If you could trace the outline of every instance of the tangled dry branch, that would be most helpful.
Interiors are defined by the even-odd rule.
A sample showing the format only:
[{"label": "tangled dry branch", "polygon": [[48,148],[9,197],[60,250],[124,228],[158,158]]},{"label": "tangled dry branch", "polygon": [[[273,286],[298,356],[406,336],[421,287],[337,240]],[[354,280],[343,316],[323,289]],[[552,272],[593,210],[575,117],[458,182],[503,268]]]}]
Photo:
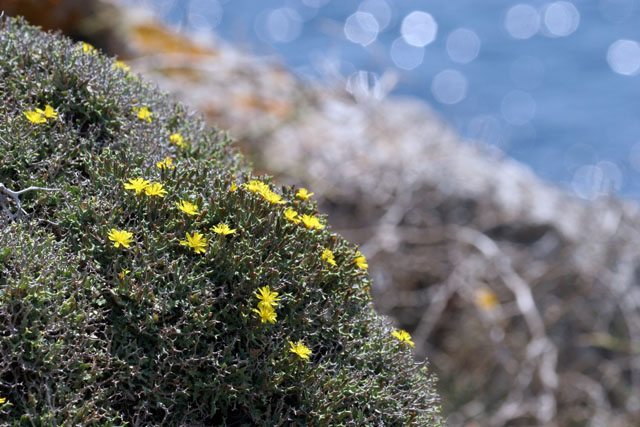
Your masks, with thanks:
[{"label": "tangled dry branch", "polygon": [[[59,189],[42,187],[33,186],[17,191],[13,191],[5,186],[3,183],[0,183],[0,205],[4,218],[2,222],[4,224],[17,220],[27,215],[27,213],[23,208],[19,198],[20,195],[30,191],[60,191]],[[14,210],[11,207],[12,201],[15,206]]]}]

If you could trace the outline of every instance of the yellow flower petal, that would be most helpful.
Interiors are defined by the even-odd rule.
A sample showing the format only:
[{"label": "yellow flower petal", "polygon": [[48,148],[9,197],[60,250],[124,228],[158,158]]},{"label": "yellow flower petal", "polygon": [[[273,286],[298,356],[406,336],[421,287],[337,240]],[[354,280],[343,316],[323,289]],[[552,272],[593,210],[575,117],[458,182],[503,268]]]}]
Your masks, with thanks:
[{"label": "yellow flower petal", "polygon": [[274,324],[276,321],[277,314],[273,308],[269,305],[259,304],[257,309],[253,309],[252,311],[258,313],[261,319],[261,323],[268,322]]},{"label": "yellow flower petal", "polygon": [[212,231],[217,234],[225,236],[228,235],[236,233],[236,229],[232,229],[226,224],[222,223],[211,228]]},{"label": "yellow flower petal", "polygon": [[187,246],[193,249],[196,253],[200,253],[202,254],[206,252],[207,242],[206,238],[202,234],[198,232],[194,232],[193,235],[186,233],[187,240],[180,241],[180,245]]},{"label": "yellow flower petal", "polygon": [[186,143],[184,142],[183,138],[180,134],[176,133],[169,135],[169,139],[171,143],[181,148],[185,148],[186,147]]},{"label": "yellow flower petal", "polygon": [[320,230],[325,228],[325,225],[321,224],[319,220],[316,216],[311,215],[303,214],[300,219],[304,225],[307,229],[316,229]]},{"label": "yellow flower petal", "polygon": [[322,261],[323,261],[333,266],[337,266],[334,256],[333,252],[330,250],[325,248],[321,256]]},{"label": "yellow flower petal", "polygon": [[273,307],[278,306],[278,301],[282,300],[278,296],[278,292],[272,292],[269,286],[265,286],[259,289],[255,294],[260,301],[259,305],[267,305]]},{"label": "yellow flower petal", "polygon": [[499,304],[499,300],[497,296],[494,292],[487,288],[482,288],[477,290],[475,294],[475,301],[477,306],[484,310],[488,311],[492,311],[496,309]]},{"label": "yellow flower petal", "polygon": [[312,195],[313,197],[314,193],[309,193],[307,189],[303,188],[301,188],[297,191],[296,196],[296,197],[302,200],[308,200]]},{"label": "yellow flower petal", "polygon": [[133,240],[132,237],[133,237],[132,233],[122,230],[112,229],[108,234],[109,240],[113,241],[117,249],[120,245],[128,249]]},{"label": "yellow flower petal", "polygon": [[294,353],[295,354],[301,359],[309,360],[309,355],[313,354],[312,353],[310,349],[304,345],[302,341],[298,341],[298,342],[294,344],[293,342],[289,341],[290,349],[289,347],[290,352]]},{"label": "yellow flower petal", "polygon": [[178,201],[176,204],[180,210],[181,210],[188,215],[198,215],[201,213],[198,211],[198,207],[197,205],[185,200],[182,201],[178,203]]},{"label": "yellow flower petal", "polygon": [[145,190],[145,194],[149,196],[154,196],[163,198],[167,193],[167,191],[163,189],[163,187],[161,183],[151,183],[143,190]]},{"label": "yellow flower petal", "polygon": [[138,195],[142,193],[150,184],[150,182],[141,178],[136,178],[134,179],[129,179],[129,182],[124,184],[124,188],[128,190],[135,190],[137,196]]},{"label": "yellow flower petal", "polygon": [[134,113],[137,113],[137,117],[142,120],[144,120],[150,123],[152,122],[152,115],[153,115],[149,110],[147,106],[144,106],[140,107],[135,107],[133,110]]},{"label": "yellow flower petal", "polygon": [[398,339],[400,341],[407,344],[411,347],[414,347],[414,342],[413,342],[409,333],[403,330],[396,330],[392,332],[392,335]]},{"label": "yellow flower petal", "polygon": [[40,124],[46,122],[46,119],[44,115],[44,112],[32,111],[28,111],[23,113],[27,119],[31,122],[36,124]]}]

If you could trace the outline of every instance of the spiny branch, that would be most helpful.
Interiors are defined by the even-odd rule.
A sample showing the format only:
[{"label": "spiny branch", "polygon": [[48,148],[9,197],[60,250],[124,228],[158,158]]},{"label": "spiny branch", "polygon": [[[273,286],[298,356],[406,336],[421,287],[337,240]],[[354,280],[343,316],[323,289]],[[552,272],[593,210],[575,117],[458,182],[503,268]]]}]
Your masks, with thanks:
[{"label": "spiny branch", "polygon": [[[61,191],[58,189],[32,186],[18,191],[11,190],[2,183],[0,183],[0,206],[3,212],[7,217],[9,222],[13,221],[27,214],[27,213],[22,207],[19,196],[29,191],[34,191],[38,190],[47,191]],[[17,207],[17,212],[13,213],[9,207],[10,200],[13,200]]]}]

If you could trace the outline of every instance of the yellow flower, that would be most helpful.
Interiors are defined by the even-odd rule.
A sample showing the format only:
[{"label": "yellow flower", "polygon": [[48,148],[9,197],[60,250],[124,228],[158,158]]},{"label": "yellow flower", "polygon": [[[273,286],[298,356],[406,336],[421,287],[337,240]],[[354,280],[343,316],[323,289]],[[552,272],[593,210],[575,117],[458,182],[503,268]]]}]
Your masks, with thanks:
[{"label": "yellow flower", "polygon": [[368,268],[368,265],[366,259],[367,258],[358,251],[356,252],[356,258],[355,256],[354,261],[358,268],[365,270],[369,269]]},{"label": "yellow flower", "polygon": [[198,209],[197,205],[185,200],[184,200],[180,202],[176,202],[176,204],[179,208],[181,210],[188,215],[199,215]]},{"label": "yellow flower", "polygon": [[144,120],[150,123],[151,123],[152,119],[152,114],[149,110],[147,106],[145,106],[138,108],[139,107],[134,107],[133,112],[137,113],[137,117],[142,120]]},{"label": "yellow flower", "polygon": [[267,191],[271,191],[267,184],[264,183],[258,180],[252,180],[245,184],[244,183],[244,187],[248,190],[254,193],[261,193]]},{"label": "yellow flower", "polygon": [[256,194],[260,194],[264,199],[273,204],[283,204],[287,202],[281,200],[283,197],[275,193],[271,190],[267,184],[258,180],[252,180],[247,183],[243,186],[248,190]]},{"label": "yellow flower", "polygon": [[180,245],[191,247],[197,253],[205,253],[207,244],[207,240],[202,234],[198,232],[194,232],[192,237],[188,232],[186,235],[187,240],[180,241]]},{"label": "yellow flower", "polygon": [[55,119],[58,117],[58,113],[49,105],[46,105],[44,111],[38,109],[39,112],[44,115],[45,118],[51,118]]},{"label": "yellow flower", "polygon": [[119,275],[119,277],[122,281],[126,275],[130,273],[130,270],[126,269],[123,269]]},{"label": "yellow flower", "polygon": [[235,192],[238,188],[237,184],[234,182],[232,182],[230,187],[229,192],[231,193]]},{"label": "yellow flower", "polygon": [[476,305],[482,309],[489,311],[493,311],[499,304],[499,301],[497,296],[494,292],[487,288],[483,288],[476,291],[475,295],[475,299]]},{"label": "yellow flower", "polygon": [[305,188],[301,188],[297,191],[296,196],[296,197],[302,200],[308,200],[312,195],[313,197],[314,193],[308,193],[308,192]]},{"label": "yellow flower", "polygon": [[7,400],[8,399],[4,397],[0,397],[0,404],[4,404]]},{"label": "yellow flower", "polygon": [[333,252],[330,250],[325,248],[322,254],[321,259],[331,265],[335,266],[337,265],[335,261]]},{"label": "yellow flower", "polygon": [[156,163],[156,166],[161,169],[171,169],[171,170],[175,169],[175,166],[173,164],[173,160],[169,157],[165,157],[165,159],[163,161],[159,162]]},{"label": "yellow flower", "polygon": [[155,196],[163,198],[167,192],[167,191],[163,189],[163,187],[161,183],[150,183],[145,189],[145,194],[149,196]]},{"label": "yellow flower", "polygon": [[409,333],[403,330],[396,330],[392,332],[392,335],[402,342],[403,343],[407,343],[410,347],[414,347],[414,342],[413,342]]},{"label": "yellow flower", "polygon": [[133,237],[132,233],[122,230],[111,229],[108,235],[109,240],[113,241],[116,248],[117,248],[121,245],[126,248],[128,248],[132,242],[132,237]]},{"label": "yellow flower", "polygon": [[252,311],[258,313],[261,319],[261,323],[269,322],[273,324],[276,322],[277,313],[275,311],[270,305],[263,305],[259,304],[257,309],[253,309]]},{"label": "yellow flower", "polygon": [[145,190],[150,184],[149,181],[145,180],[142,178],[136,178],[134,179],[129,179],[129,182],[124,184],[124,188],[128,190],[135,190],[137,195],[141,194],[141,192]]},{"label": "yellow flower", "polygon": [[81,42],[81,48],[83,52],[92,54],[97,53],[97,51],[95,47],[94,47],[90,44],[85,42]]},{"label": "yellow flower", "polygon": [[264,286],[266,287],[259,288],[255,295],[260,301],[258,305],[259,307],[261,306],[278,307],[278,302],[281,298],[278,297],[278,292],[272,292],[269,286]]},{"label": "yellow flower", "polygon": [[302,341],[298,341],[298,342],[294,344],[293,342],[289,341],[290,347],[289,351],[295,354],[301,359],[309,360],[309,355],[312,354],[311,350],[307,347],[304,345]]},{"label": "yellow flower", "polygon": [[287,208],[289,209],[285,210],[284,215],[286,219],[296,224],[298,224],[301,222],[300,221],[297,217],[298,213],[292,209],[291,208]]},{"label": "yellow flower", "polygon": [[123,62],[119,60],[117,60],[113,63],[112,68],[115,69],[121,69],[125,71],[125,72],[129,72],[130,70],[130,66],[127,65]]},{"label": "yellow flower", "polygon": [[177,133],[176,133],[169,135],[169,139],[171,143],[183,149],[186,145],[181,135]]},{"label": "yellow flower", "polygon": [[270,190],[266,190],[268,191],[264,191],[260,192],[260,193],[264,199],[273,204],[285,204],[286,202],[281,200],[282,198],[281,196],[275,193]]},{"label": "yellow flower", "polygon": [[234,234],[236,231],[236,229],[232,229],[226,224],[222,223],[218,225],[213,227],[212,228],[211,230],[217,234],[225,236],[230,234]]},{"label": "yellow flower", "polygon": [[23,113],[28,120],[33,123],[38,124],[46,122],[46,118],[44,117],[44,113],[41,109],[36,109],[36,111],[27,111]]},{"label": "yellow flower", "polygon": [[321,224],[319,220],[316,216],[311,215],[303,214],[300,219],[304,225],[307,229],[316,229],[320,230],[326,227],[324,226],[326,225]]}]

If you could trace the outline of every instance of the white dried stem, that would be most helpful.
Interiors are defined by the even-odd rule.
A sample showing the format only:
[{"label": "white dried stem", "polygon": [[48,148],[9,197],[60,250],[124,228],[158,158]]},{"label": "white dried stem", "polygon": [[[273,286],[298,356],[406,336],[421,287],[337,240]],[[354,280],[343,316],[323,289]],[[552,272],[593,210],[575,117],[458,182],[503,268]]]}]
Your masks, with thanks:
[{"label": "white dried stem", "polygon": [[[27,188],[18,191],[14,191],[8,188],[2,183],[0,183],[0,207],[7,218],[8,218],[8,223],[28,214],[23,208],[20,201],[19,196],[27,192],[39,190],[46,191],[60,191],[59,189],[42,187],[31,186]],[[15,214],[11,209],[9,204],[11,200],[14,202],[17,208]]]}]

